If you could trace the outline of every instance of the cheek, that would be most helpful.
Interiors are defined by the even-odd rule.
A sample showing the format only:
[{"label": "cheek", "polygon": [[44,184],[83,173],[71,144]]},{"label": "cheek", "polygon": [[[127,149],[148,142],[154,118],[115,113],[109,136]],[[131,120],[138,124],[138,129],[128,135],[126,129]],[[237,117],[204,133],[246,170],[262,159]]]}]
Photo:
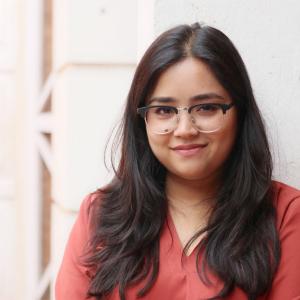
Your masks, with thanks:
[{"label": "cheek", "polygon": [[160,135],[154,134],[147,132],[148,140],[150,147],[153,153],[156,157],[159,160],[163,159],[167,154],[169,138],[167,135]]},{"label": "cheek", "polygon": [[212,137],[211,143],[212,149],[213,150],[211,154],[215,156],[216,160],[222,163],[226,160],[232,151],[235,143],[236,137],[236,131],[237,131],[235,122],[232,123],[232,124],[222,131],[217,133],[213,136]]}]

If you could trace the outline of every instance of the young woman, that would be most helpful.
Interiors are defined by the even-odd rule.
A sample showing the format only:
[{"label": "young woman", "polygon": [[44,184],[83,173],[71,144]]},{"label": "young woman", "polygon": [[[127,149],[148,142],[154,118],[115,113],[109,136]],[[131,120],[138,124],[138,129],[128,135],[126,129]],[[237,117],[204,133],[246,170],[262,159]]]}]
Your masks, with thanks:
[{"label": "young woman", "polygon": [[272,181],[272,162],[264,125],[255,100],[244,63],[230,40],[219,30],[196,23],[192,26],[184,25],[168,30],[157,38],[147,51],[138,66],[129,93],[123,121],[121,140],[121,158],[113,180],[105,187],[90,195],[84,200],[69,239],[56,283],[56,299],[122,299],[177,300],[228,299],[293,300],[300,299],[300,192],[282,183]]}]

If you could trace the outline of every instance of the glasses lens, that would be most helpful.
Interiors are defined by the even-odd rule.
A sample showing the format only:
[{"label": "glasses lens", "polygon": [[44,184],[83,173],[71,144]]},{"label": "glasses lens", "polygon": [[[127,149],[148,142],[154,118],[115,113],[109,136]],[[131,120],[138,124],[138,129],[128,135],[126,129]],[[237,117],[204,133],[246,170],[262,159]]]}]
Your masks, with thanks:
[{"label": "glasses lens", "polygon": [[222,110],[220,106],[213,104],[200,104],[196,106],[191,110],[191,115],[193,124],[197,127],[199,131],[208,132],[216,131],[217,130],[222,127],[222,124],[224,120],[224,115]]},{"label": "glasses lens", "polygon": [[173,107],[161,106],[159,106],[155,107],[149,107],[146,113],[146,121],[148,126],[151,131],[156,133],[161,134],[167,133],[173,131],[177,125],[177,122],[176,109],[172,108]]}]

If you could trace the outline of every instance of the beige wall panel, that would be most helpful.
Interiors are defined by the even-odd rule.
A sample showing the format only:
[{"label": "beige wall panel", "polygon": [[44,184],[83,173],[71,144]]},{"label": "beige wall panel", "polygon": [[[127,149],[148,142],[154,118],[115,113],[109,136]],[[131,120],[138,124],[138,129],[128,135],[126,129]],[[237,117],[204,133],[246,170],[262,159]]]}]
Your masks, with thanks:
[{"label": "beige wall panel", "polygon": [[16,32],[16,21],[17,13],[16,15],[17,5],[16,0],[0,0],[0,70],[7,70],[15,67],[16,59],[16,37],[17,39]]},{"label": "beige wall panel", "polygon": [[99,68],[71,68],[65,71],[59,78],[55,90],[53,99],[54,115],[54,133],[53,148],[55,161],[54,168],[53,193],[55,201],[66,208],[76,210],[85,195],[106,183],[109,177],[104,165],[104,151],[107,140],[114,126],[118,123],[129,88],[133,73],[134,67],[106,66]]},{"label": "beige wall panel", "polygon": [[102,62],[135,63],[136,59],[137,35],[137,0],[122,1],[120,0],[112,0],[108,1],[100,0],[85,1],[79,0],[54,0],[54,63],[56,67],[68,62],[104,63]]}]

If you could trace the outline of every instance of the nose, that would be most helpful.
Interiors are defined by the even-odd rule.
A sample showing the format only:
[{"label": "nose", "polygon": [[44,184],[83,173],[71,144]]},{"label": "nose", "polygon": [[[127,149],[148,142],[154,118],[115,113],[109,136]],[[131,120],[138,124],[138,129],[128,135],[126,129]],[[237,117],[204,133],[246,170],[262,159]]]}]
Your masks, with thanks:
[{"label": "nose", "polygon": [[190,114],[185,110],[180,110],[178,115],[177,118],[178,118],[177,122],[177,126],[175,130],[174,131],[174,136],[181,137],[185,137],[194,136],[198,134],[199,133],[198,131],[193,125]]}]

